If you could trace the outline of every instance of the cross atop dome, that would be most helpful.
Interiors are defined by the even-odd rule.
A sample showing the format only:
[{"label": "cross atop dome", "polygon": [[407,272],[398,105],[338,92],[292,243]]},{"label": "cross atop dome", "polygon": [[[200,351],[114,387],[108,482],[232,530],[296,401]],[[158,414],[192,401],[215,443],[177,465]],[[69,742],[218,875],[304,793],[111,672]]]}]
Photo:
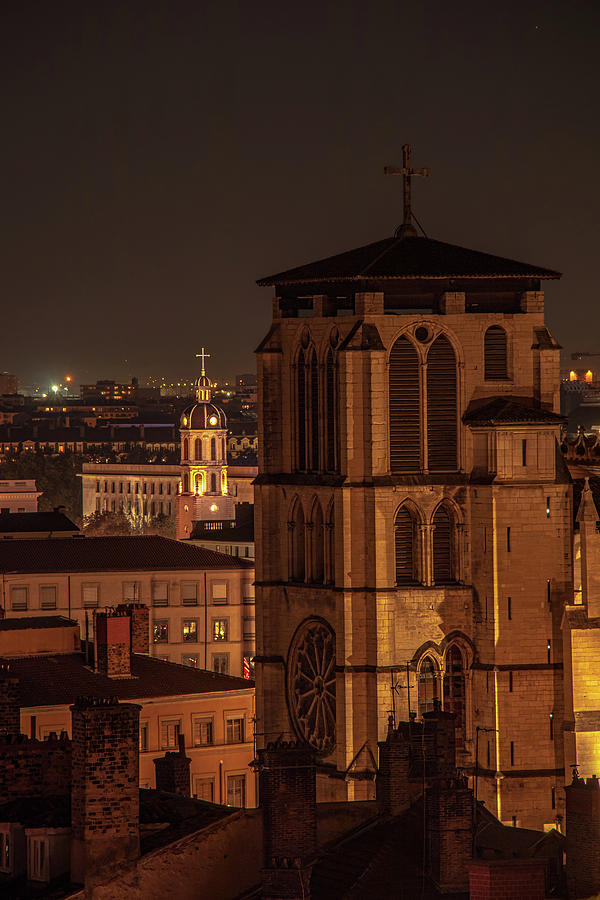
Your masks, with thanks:
[{"label": "cross atop dome", "polygon": [[199,402],[210,402],[211,398],[211,392],[212,384],[210,380],[206,375],[205,368],[205,359],[210,358],[210,354],[206,352],[203,346],[200,353],[196,354],[196,358],[201,358],[201,373],[196,383],[196,394]]},{"label": "cross atop dome", "polygon": [[200,354],[196,354],[196,358],[201,358],[202,361],[201,366],[201,376],[205,376],[205,359],[210,357],[211,355],[205,352],[205,348],[202,346]]},{"label": "cross atop dome", "polygon": [[411,178],[415,176],[429,176],[430,172],[429,168],[412,168],[410,164],[412,148],[410,144],[404,144],[402,148],[403,158],[403,163],[402,167],[388,166],[384,167],[384,174],[389,175],[403,175],[403,221],[402,225],[396,232],[398,237],[415,236],[417,233],[413,225],[413,217],[411,202]]}]

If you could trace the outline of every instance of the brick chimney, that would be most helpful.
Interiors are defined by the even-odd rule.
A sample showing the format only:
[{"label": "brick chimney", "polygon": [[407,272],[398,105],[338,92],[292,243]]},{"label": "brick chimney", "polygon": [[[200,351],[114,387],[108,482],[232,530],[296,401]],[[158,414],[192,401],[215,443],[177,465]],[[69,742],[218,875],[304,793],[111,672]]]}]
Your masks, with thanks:
[{"label": "brick chimney", "polygon": [[543,900],[546,896],[545,879],[546,859],[489,859],[473,860],[469,865],[469,900],[525,900]]},{"label": "brick chimney", "polygon": [[424,742],[426,749],[427,771],[430,776],[435,776],[446,779],[456,777],[456,753],[455,720],[454,714],[442,710],[439,701],[435,700],[433,710],[423,714]]},{"label": "brick chimney", "polygon": [[314,757],[310,749],[301,743],[277,741],[258,751],[259,786],[263,818],[264,867],[262,871],[262,900],[309,900],[311,871],[316,852],[316,773]]},{"label": "brick chimney", "polygon": [[427,873],[441,894],[468,891],[469,879],[469,864],[472,858],[473,829],[473,793],[467,786],[466,778],[456,777],[448,779],[436,779],[430,788],[425,791],[424,809],[427,843]]},{"label": "brick chimney", "polygon": [[165,756],[154,759],[156,782],[156,789],[170,793],[174,793],[186,797],[190,797],[190,769],[191,759],[186,756],[184,735],[179,734],[179,748],[178,752],[166,751]]},{"label": "brick chimney", "polygon": [[114,875],[123,873],[139,857],[139,712],[141,707],[135,704],[121,703],[115,698],[104,699],[79,697],[72,708],[72,789],[71,796],[72,816],[71,880],[85,884],[87,892]]},{"label": "brick chimney", "polygon": [[131,604],[119,604],[116,611],[125,610],[130,617],[131,621],[131,652],[134,653],[149,655],[149,608],[143,604],[129,603]]},{"label": "brick chimney", "polygon": [[572,784],[566,788],[567,883],[569,898],[578,898],[591,897],[600,893],[600,787],[596,774],[586,780],[578,777],[575,770]]},{"label": "brick chimney", "polygon": [[21,733],[20,722],[20,713],[19,680],[11,675],[11,670],[8,663],[0,663],[0,735],[18,735]]},{"label": "brick chimney", "polygon": [[410,757],[410,733],[413,723],[402,723],[395,729],[390,718],[386,740],[379,743],[379,767],[376,779],[376,796],[380,814],[388,816],[395,816],[406,810],[411,804],[414,794],[409,783]]},{"label": "brick chimney", "polygon": [[129,677],[131,673],[130,659],[131,655],[131,618],[127,609],[119,608],[99,611],[95,612],[95,665],[96,671],[114,678],[119,677]]}]

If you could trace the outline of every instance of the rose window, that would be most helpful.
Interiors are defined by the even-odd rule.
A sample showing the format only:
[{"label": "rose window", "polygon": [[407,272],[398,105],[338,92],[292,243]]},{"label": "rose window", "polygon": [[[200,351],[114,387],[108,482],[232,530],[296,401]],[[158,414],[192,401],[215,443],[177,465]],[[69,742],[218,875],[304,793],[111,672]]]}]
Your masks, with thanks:
[{"label": "rose window", "polygon": [[335,745],[336,690],[335,685],[335,634],[327,623],[319,619],[311,619],[304,623],[297,632],[290,648],[288,663],[288,701],[292,720],[297,734],[317,752],[323,754],[331,753]]}]

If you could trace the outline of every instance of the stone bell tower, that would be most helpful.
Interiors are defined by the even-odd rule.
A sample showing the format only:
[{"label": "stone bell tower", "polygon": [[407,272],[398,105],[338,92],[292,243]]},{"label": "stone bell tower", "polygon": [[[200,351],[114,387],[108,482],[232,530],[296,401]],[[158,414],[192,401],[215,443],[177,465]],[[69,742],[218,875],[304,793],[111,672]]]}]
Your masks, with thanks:
[{"label": "stone bell tower", "polygon": [[202,349],[200,356],[202,363],[201,373],[196,383],[197,402],[183,411],[180,421],[181,449],[181,484],[176,507],[177,514],[176,521],[177,540],[190,537],[194,521],[220,523],[235,519],[233,498],[228,495],[227,474],[227,421],[224,411],[212,401],[212,384],[205,371],[205,360],[209,355]]},{"label": "stone bell tower", "polygon": [[260,280],[273,292],[273,325],[257,350],[259,385],[259,475],[256,483],[257,733],[264,741],[303,740],[318,754],[318,799],[373,798],[377,742],[386,736],[389,715],[397,720],[431,711],[437,703],[455,715],[458,762],[468,774],[478,768],[478,795],[501,820],[535,828],[559,821],[564,804],[561,616],[571,589],[571,488],[556,449],[562,419],[558,416],[559,347],[545,325],[542,281],[560,277],[554,271],[419,236],[413,226],[409,188],[413,171],[407,147],[401,173],[405,183],[405,220],[394,236]]}]

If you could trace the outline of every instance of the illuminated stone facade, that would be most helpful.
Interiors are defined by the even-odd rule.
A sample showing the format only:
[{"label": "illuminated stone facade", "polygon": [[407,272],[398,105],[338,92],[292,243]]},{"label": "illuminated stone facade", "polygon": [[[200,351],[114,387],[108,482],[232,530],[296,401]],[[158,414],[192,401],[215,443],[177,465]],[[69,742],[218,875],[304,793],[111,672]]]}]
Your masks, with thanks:
[{"label": "illuminated stone facade", "polygon": [[211,401],[211,382],[203,370],[197,382],[197,402],[183,412],[180,422],[181,444],[181,491],[177,498],[176,526],[178,539],[190,538],[194,522],[221,522],[235,519],[233,498],[229,496],[227,478],[227,421],[224,411]]},{"label": "illuminated stone facade", "polygon": [[502,821],[538,828],[561,821],[564,810],[562,612],[572,594],[571,485],[558,453],[559,348],[545,326],[541,280],[558,274],[408,234],[263,280],[275,289],[272,328],[258,349],[259,407],[259,474],[256,484],[257,740],[304,739],[319,753],[318,799],[372,798],[378,740],[384,739],[390,714],[400,720],[432,709],[436,700],[456,715],[459,761],[472,776],[478,749],[478,795]]}]

